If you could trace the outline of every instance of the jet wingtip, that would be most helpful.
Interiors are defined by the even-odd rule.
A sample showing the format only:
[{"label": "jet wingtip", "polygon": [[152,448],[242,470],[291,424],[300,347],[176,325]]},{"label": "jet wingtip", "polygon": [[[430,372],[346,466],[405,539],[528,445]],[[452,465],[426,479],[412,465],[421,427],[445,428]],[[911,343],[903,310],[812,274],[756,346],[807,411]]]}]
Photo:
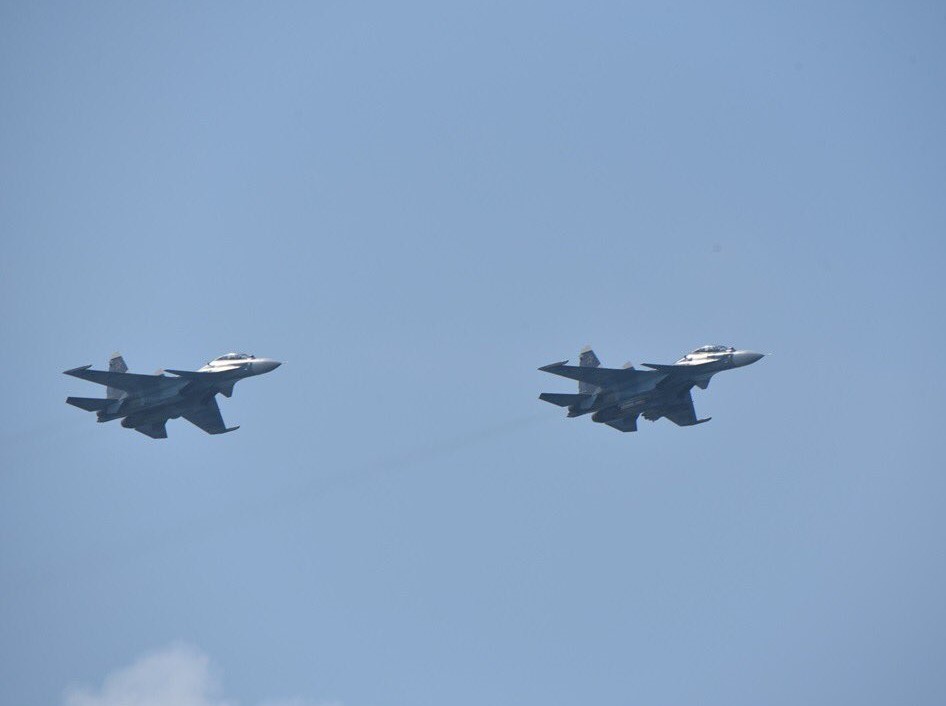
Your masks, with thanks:
[{"label": "jet wingtip", "polygon": [[205,429],[206,432],[212,435],[219,435],[235,431],[241,427],[238,424],[237,426],[221,429],[223,430],[209,430]]},{"label": "jet wingtip", "polygon": [[553,369],[566,365],[568,362],[568,360],[552,363],[538,368],[539,371],[550,371]]},{"label": "jet wingtip", "polygon": [[91,368],[91,364],[87,365],[81,366],[63,371],[63,374],[71,375],[75,375],[75,374]]}]

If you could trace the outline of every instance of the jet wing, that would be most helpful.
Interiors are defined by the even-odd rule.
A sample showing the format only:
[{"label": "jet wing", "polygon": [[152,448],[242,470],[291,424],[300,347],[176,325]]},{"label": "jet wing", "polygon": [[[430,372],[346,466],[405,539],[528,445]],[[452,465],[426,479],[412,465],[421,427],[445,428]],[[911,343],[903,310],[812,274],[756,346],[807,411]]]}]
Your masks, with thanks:
[{"label": "jet wing", "polygon": [[668,419],[679,426],[689,426],[707,422],[711,418],[701,419],[697,419],[691,395],[688,390],[683,397],[677,402],[659,408],[649,409],[645,414],[646,418],[654,420],[662,416]]},{"label": "jet wing", "polygon": [[165,427],[166,421],[145,424],[134,427],[135,431],[142,433],[152,438],[159,439],[167,438],[166,425]]},{"label": "jet wing", "polygon": [[694,375],[699,374],[703,371],[716,365],[720,361],[716,360],[711,360],[706,362],[697,364],[660,364],[642,363],[641,365],[650,369],[669,374],[673,374]]},{"label": "jet wing", "polygon": [[168,369],[165,372],[171,373],[194,384],[202,386],[206,388],[211,388],[227,397],[231,397],[233,393],[233,387],[240,378],[227,378],[219,373],[226,372],[233,370],[245,369],[246,365],[241,365],[218,369],[212,372],[208,371],[188,371]]},{"label": "jet wing", "polygon": [[649,371],[640,371],[628,368],[617,369],[581,366],[569,366],[562,362],[543,366],[538,370],[547,372],[594,385],[598,387],[610,387],[625,384],[645,376],[661,376],[661,373]]},{"label": "jet wing", "polygon": [[224,423],[215,397],[211,396],[203,403],[183,413],[182,416],[190,422],[210,434],[220,434],[236,430],[240,427],[226,428]]},{"label": "jet wing", "polygon": [[151,391],[162,386],[169,379],[161,375],[147,375],[128,373],[91,370],[89,365],[65,371],[65,374],[106,386],[115,388],[132,393],[139,393]]},{"label": "jet wing", "polygon": [[637,414],[633,414],[626,417],[612,420],[604,423],[622,432],[637,432]]}]

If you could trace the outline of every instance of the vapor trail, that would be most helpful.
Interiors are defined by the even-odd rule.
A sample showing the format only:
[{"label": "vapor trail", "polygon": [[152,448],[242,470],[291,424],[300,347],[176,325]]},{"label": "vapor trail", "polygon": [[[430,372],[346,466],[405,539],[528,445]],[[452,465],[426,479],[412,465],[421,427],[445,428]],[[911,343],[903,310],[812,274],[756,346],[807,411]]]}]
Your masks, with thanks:
[{"label": "vapor trail", "polygon": [[502,437],[511,435],[550,418],[541,414],[530,414],[487,425],[460,435],[416,446],[403,452],[367,461],[345,469],[276,490],[271,494],[230,507],[210,511],[170,529],[136,541],[122,549],[79,557],[68,565],[61,564],[19,579],[30,584],[33,591],[52,585],[66,577],[85,576],[105,573],[135,562],[143,560],[170,547],[204,541],[233,527],[235,523],[259,522],[277,512],[300,506],[331,493],[389,473],[420,467]]}]

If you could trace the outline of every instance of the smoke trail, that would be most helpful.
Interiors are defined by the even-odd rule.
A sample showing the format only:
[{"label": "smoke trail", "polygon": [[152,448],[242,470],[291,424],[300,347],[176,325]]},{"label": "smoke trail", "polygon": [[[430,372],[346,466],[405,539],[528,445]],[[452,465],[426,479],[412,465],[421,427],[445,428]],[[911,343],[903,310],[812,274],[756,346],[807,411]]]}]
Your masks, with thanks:
[{"label": "smoke trail", "polygon": [[278,512],[284,512],[291,508],[304,506],[315,499],[345,488],[353,487],[382,475],[413,469],[441,460],[499,438],[515,434],[526,428],[551,419],[548,415],[533,414],[493,423],[459,435],[414,447],[403,452],[378,458],[280,489],[265,497],[258,497],[234,506],[205,513],[166,531],[139,539],[123,548],[80,557],[66,565],[53,566],[30,577],[19,577],[25,582],[29,582],[34,591],[60,582],[64,576],[92,575],[105,573],[146,558],[173,546],[192,545],[224,532],[238,521],[244,526],[249,522],[259,523]]}]

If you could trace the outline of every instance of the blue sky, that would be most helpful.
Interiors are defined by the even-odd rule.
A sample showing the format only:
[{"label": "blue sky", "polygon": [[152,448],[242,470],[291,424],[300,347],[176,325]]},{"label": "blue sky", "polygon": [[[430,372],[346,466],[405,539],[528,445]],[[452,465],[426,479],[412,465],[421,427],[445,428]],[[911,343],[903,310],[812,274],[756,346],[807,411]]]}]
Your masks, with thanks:
[{"label": "blue sky", "polygon": [[[0,223],[0,307],[6,368],[0,426],[0,696],[4,704],[106,706],[144,696],[163,706],[172,682],[195,704],[726,704],[944,703],[946,647],[942,377],[946,183],[946,12],[939,3],[474,3],[118,3],[4,3],[0,13]],[[570,391],[571,384],[535,370],[590,343],[607,364],[671,361],[700,344],[721,343],[775,353],[753,367],[720,376],[694,402],[709,424],[682,430],[664,420],[624,435],[537,401],[540,391]],[[62,401],[100,390],[59,373],[82,364],[102,366],[116,349],[136,372],[195,367],[231,349],[287,361],[272,375],[241,383],[220,408],[235,433],[213,438],[178,420],[161,443],[94,419]]]}]

